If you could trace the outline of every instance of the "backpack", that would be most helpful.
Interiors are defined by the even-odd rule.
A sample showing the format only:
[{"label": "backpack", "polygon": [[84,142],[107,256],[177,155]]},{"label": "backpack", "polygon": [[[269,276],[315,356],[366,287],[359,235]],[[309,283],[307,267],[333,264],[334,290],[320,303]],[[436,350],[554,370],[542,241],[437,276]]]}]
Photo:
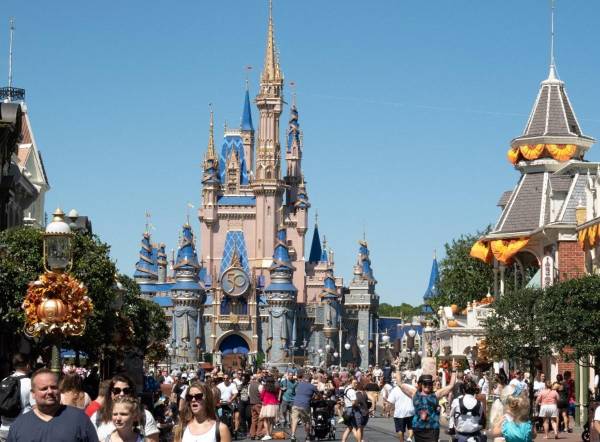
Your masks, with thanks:
[{"label": "backpack", "polygon": [[21,395],[21,386],[20,380],[28,376],[23,375],[18,376],[9,376],[0,382],[0,416],[11,418],[16,418],[22,412]]}]

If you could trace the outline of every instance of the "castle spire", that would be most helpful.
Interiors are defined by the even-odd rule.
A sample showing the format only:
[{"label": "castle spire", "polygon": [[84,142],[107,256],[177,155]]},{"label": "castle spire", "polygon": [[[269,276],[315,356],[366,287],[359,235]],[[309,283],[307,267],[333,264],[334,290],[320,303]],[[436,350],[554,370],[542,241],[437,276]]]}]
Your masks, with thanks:
[{"label": "castle spire", "polygon": [[248,82],[246,79],[246,87],[244,104],[242,117],[241,128],[242,131],[254,131],[252,119],[251,107],[249,93]]},{"label": "castle spire", "polygon": [[550,53],[550,62],[549,75],[547,81],[554,81],[558,80],[556,73],[556,69],[554,52],[555,44],[555,0],[551,0],[551,30]]},{"label": "castle spire", "polygon": [[215,149],[214,138],[214,114],[212,108],[212,104],[209,104],[210,110],[210,115],[209,132],[208,143],[203,166],[204,172],[202,182],[205,183],[216,183],[219,181],[218,174],[218,160]]},{"label": "castle spire", "polygon": [[276,81],[283,81],[283,76],[281,72],[275,41],[272,11],[272,0],[269,0],[269,17],[267,38],[265,58],[263,71],[261,77],[263,82]]},{"label": "castle spire", "polygon": [[320,260],[322,252],[321,243],[318,227],[318,212],[315,215],[315,225],[314,230],[309,257],[308,261],[312,263],[316,263]]}]

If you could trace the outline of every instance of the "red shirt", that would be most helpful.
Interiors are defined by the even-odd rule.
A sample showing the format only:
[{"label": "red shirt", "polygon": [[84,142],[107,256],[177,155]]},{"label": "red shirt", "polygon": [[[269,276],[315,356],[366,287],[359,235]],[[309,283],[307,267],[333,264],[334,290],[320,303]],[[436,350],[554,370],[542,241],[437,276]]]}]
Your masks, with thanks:
[{"label": "red shirt", "polygon": [[267,391],[263,389],[263,390],[260,394],[262,405],[278,405],[279,403],[277,396],[277,392],[273,393]]},{"label": "red shirt", "polygon": [[94,400],[87,406],[85,410],[85,414],[89,417],[91,417],[95,412],[101,408],[101,404]]}]

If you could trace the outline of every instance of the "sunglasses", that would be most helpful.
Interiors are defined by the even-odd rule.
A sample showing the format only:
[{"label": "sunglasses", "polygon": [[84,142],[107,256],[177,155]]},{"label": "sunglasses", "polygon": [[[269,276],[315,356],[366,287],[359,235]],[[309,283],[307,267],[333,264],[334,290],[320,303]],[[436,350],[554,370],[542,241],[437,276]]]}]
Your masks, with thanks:
[{"label": "sunglasses", "polygon": [[190,394],[186,395],[186,401],[188,402],[192,402],[192,400],[196,400],[198,402],[202,400],[203,400],[203,393],[198,393],[194,394]]},{"label": "sunglasses", "polygon": [[133,389],[129,387],[121,388],[117,387],[113,387],[111,391],[113,395],[118,395],[122,393],[126,395],[130,395],[133,393]]}]

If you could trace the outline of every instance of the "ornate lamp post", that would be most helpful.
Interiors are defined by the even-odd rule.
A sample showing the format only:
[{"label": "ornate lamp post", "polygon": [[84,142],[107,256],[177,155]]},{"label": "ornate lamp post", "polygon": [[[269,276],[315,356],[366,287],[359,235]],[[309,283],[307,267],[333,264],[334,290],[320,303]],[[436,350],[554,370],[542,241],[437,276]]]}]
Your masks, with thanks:
[{"label": "ornate lamp post", "polygon": [[51,370],[57,373],[61,372],[60,353],[60,341],[64,335],[73,336],[82,335],[85,329],[85,317],[91,312],[93,307],[91,301],[87,295],[87,289],[76,279],[67,273],[72,264],[72,254],[71,243],[72,233],[70,227],[64,220],[64,213],[58,208],[54,213],[53,221],[47,225],[44,235],[43,242],[44,267],[46,272],[35,281],[30,283],[23,305],[26,317],[25,333],[30,336],[35,337],[45,334],[52,337],[53,343],[52,347]]},{"label": "ornate lamp post", "polygon": [[407,345],[408,353],[410,357],[410,368],[414,370],[414,358],[416,354],[414,350],[414,344],[416,333],[416,329],[412,328],[406,333],[408,334]]}]

